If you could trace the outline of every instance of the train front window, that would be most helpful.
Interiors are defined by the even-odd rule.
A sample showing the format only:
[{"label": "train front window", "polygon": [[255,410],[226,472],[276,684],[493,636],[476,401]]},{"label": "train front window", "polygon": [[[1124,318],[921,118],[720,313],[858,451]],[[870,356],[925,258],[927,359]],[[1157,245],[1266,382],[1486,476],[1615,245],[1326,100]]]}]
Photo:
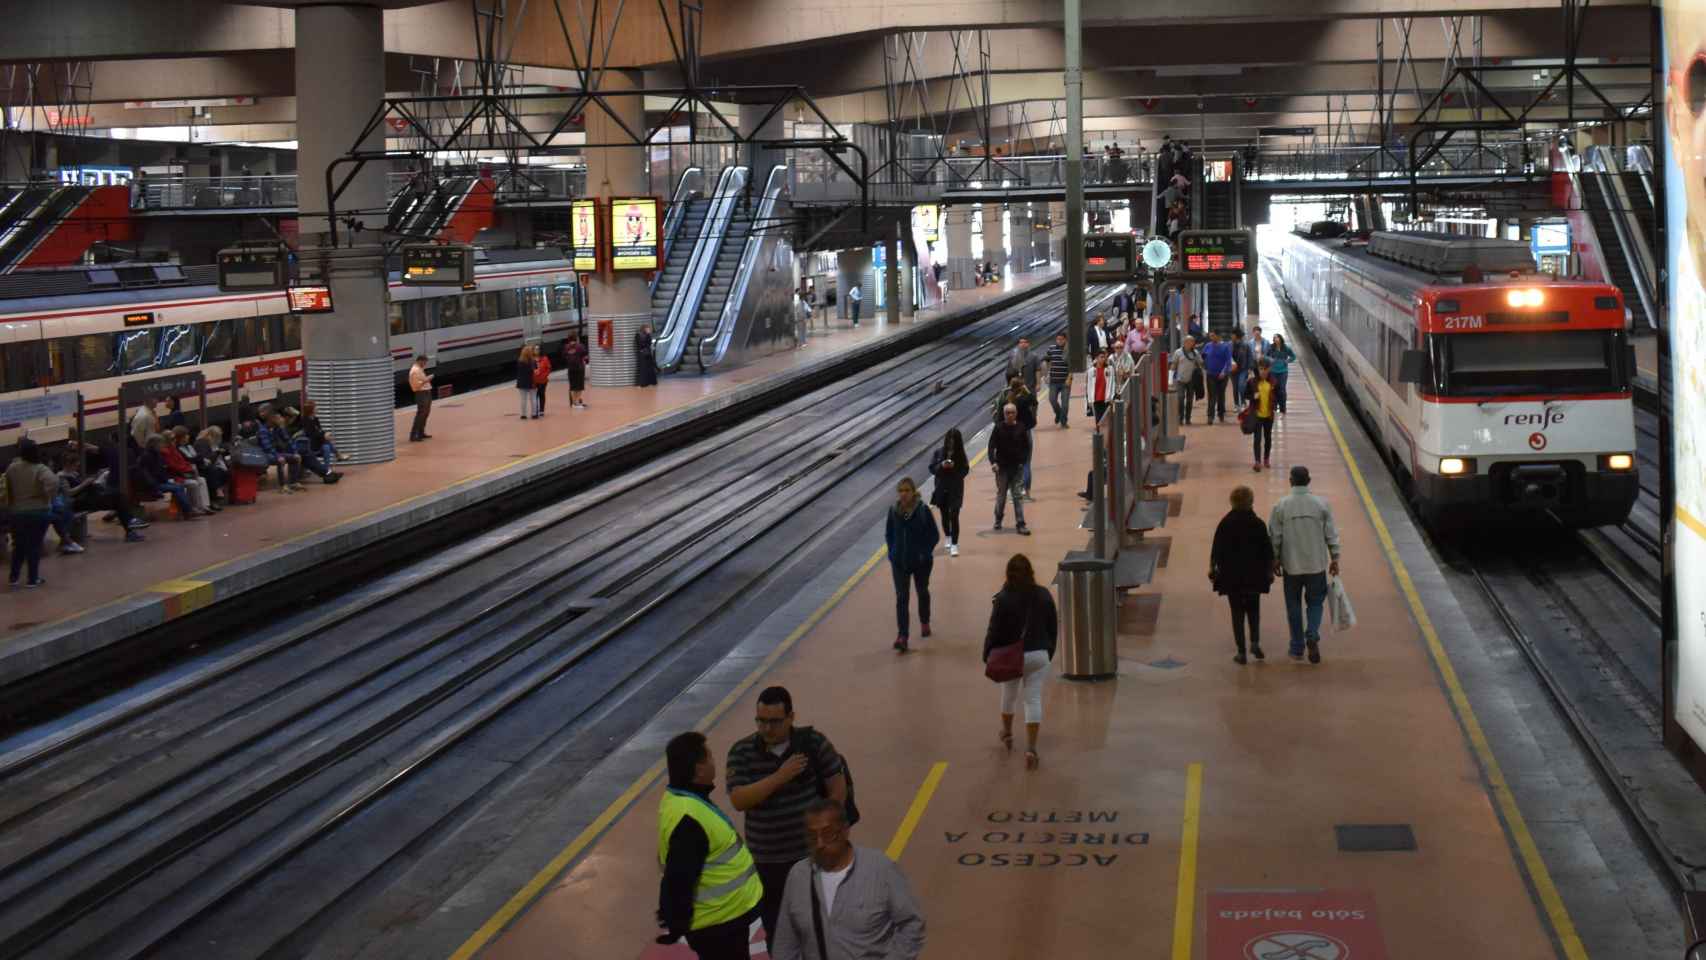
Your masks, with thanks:
[{"label": "train front window", "polygon": [[1620,359],[1621,335],[1613,330],[1444,335],[1435,337],[1435,356],[1443,360],[1439,387],[1444,395],[1466,397],[1492,397],[1555,393],[1595,393],[1620,391],[1628,388]]}]

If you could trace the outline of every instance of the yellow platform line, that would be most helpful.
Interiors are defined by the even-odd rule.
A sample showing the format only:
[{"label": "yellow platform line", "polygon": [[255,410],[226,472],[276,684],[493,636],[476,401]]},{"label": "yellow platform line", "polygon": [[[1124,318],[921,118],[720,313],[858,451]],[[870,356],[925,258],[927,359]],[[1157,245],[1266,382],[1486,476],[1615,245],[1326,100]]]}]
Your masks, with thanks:
[{"label": "yellow platform line", "polygon": [[[451,955],[451,960],[468,960],[482,949],[535,899],[565,869],[658,780],[666,766],[660,759],[638,778],[567,845],[542,868]],[[797,627],[732,690],[695,724],[694,730],[706,731],[794,646],[855,588],[858,583],[886,556],[886,546],[875,551],[834,593]]]},{"label": "yellow platform line", "polygon": [[1364,477],[1316,379],[1305,368],[1304,373],[1342,455],[1385,554],[1426,643],[1427,649],[1448,692],[1448,699],[1486,776],[1487,788],[1507,826],[1526,873],[1555,936],[1568,960],[1587,960],[1588,955],[1492,749],[1410,575],[1377,508]]},{"label": "yellow platform line", "polygon": [[1195,926],[1195,897],[1203,766],[1200,762],[1188,765],[1182,830],[1171,960],[1191,960],[1193,953],[1193,941]]},{"label": "yellow platform line", "polygon": [[935,762],[916,794],[908,810],[886,850],[886,854],[890,860],[898,861],[902,855],[937,788],[947,768],[947,762],[939,762]]}]

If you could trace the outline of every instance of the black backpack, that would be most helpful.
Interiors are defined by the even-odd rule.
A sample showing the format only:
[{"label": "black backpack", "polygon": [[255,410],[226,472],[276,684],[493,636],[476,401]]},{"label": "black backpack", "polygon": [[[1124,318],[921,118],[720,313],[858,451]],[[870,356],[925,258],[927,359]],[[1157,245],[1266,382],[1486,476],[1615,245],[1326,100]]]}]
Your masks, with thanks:
[{"label": "black backpack", "polygon": [[[825,738],[810,727],[797,727],[794,731],[790,749],[805,756],[814,779],[820,797],[829,797],[826,780],[817,762],[817,748]],[[846,787],[845,817],[847,826],[851,827],[859,822],[860,816],[855,800],[854,781],[846,757],[842,755],[843,771]]]}]

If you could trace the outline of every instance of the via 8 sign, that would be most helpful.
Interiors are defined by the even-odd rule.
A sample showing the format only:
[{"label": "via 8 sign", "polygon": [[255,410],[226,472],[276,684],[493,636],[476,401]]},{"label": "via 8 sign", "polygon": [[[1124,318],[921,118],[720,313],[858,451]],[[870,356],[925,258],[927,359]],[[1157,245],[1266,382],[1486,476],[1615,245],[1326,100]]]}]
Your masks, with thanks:
[{"label": "via 8 sign", "polygon": [[1180,265],[1186,279],[1239,279],[1248,271],[1253,251],[1252,233],[1247,230],[1200,230],[1182,232],[1180,236]]}]

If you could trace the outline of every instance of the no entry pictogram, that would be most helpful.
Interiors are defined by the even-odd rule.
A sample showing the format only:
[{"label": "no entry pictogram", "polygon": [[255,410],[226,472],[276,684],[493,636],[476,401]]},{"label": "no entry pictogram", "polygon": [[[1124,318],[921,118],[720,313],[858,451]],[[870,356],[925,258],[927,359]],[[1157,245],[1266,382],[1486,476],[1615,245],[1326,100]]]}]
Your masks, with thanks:
[{"label": "no entry pictogram", "polygon": [[1372,894],[1365,891],[1242,890],[1213,892],[1208,896],[1207,937],[1207,960],[1388,960]]}]

